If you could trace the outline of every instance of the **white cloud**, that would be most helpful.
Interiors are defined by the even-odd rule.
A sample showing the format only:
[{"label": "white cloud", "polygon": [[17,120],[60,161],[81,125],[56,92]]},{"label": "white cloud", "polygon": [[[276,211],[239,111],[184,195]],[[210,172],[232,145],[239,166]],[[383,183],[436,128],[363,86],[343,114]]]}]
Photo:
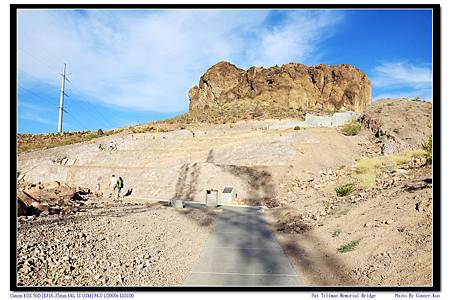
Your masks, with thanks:
[{"label": "white cloud", "polygon": [[42,106],[29,103],[24,101],[20,101],[19,103],[18,112],[19,119],[27,120],[36,122],[41,123],[47,125],[51,125],[55,123],[48,119],[48,113],[51,111],[47,108]]},{"label": "white cloud", "polygon": [[411,64],[407,62],[393,62],[389,63],[385,63],[375,67],[375,74],[372,80],[374,86],[386,87],[397,86],[404,86],[416,88],[430,87],[432,83],[432,72],[431,67],[425,66],[418,66]]},{"label": "white cloud", "polygon": [[374,99],[375,100],[391,98],[393,99],[402,98],[414,98],[418,97],[421,99],[427,100],[431,100],[432,98],[432,91],[429,89],[425,89],[421,90],[410,90],[400,91],[402,92],[396,91],[377,94],[373,97]]},{"label": "white cloud", "polygon": [[342,15],[331,11],[290,11],[276,26],[268,19],[268,11],[163,11],[82,11],[44,11],[20,11],[19,16],[19,72],[23,72],[50,84],[59,85],[58,73],[66,61],[73,85],[68,85],[72,92],[90,100],[120,107],[161,112],[176,112],[188,109],[188,89],[198,83],[199,77],[213,64],[221,60],[227,60],[244,69],[254,64],[267,66],[294,61],[307,64],[319,56],[318,46],[332,31],[333,26],[342,20]]},{"label": "white cloud", "polygon": [[332,33],[333,26],[342,21],[344,15],[331,11],[311,11],[299,14],[298,12],[290,13],[283,24],[274,28],[269,29],[261,35],[260,47],[253,49],[255,62],[256,65],[266,66],[279,65],[290,62],[294,59],[301,64],[303,60],[307,60],[320,55],[313,52],[318,52],[318,44]]},{"label": "white cloud", "polygon": [[414,65],[406,61],[402,61],[400,62],[396,62],[384,63],[375,67],[371,79],[374,87],[377,87],[380,92],[376,95],[374,95],[374,99],[391,98],[401,98],[405,97],[410,98],[419,97],[423,99],[432,99],[432,71],[431,66],[425,65]]}]

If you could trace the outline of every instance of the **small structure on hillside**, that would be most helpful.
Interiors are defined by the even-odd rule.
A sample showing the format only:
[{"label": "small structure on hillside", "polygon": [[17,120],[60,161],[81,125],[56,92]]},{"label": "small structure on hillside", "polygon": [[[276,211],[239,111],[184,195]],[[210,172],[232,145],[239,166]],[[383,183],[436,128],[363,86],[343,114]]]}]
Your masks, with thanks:
[{"label": "small structure on hillside", "polygon": [[234,201],[237,197],[237,192],[235,188],[233,187],[225,187],[222,192],[220,204],[230,204],[234,202]]},{"label": "small structure on hillside", "polygon": [[175,208],[184,208],[185,206],[184,201],[182,200],[176,199],[172,199],[170,202],[171,206]]},{"label": "small structure on hillside", "polygon": [[209,207],[213,207],[213,208],[218,206],[218,190],[210,189],[206,191],[206,197],[205,202],[206,200],[206,206]]},{"label": "small structure on hillside", "polygon": [[287,129],[296,127],[296,126],[304,128],[313,127],[334,127],[341,126],[345,124],[356,120],[359,118],[360,114],[350,111],[344,112],[337,112],[332,115],[321,116],[315,115],[308,113],[305,116],[305,121],[292,121],[267,125],[267,130],[272,129]]}]

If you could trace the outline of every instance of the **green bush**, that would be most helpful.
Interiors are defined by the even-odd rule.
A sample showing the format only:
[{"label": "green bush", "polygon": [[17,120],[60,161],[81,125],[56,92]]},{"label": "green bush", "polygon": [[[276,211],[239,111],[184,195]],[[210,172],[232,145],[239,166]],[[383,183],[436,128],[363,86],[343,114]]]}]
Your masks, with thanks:
[{"label": "green bush", "polygon": [[336,230],[332,233],[332,237],[337,237],[341,234],[342,230],[339,228],[335,229]]},{"label": "green bush", "polygon": [[357,239],[356,241],[349,242],[351,243],[341,245],[337,250],[341,253],[349,252],[355,250],[356,246],[360,243],[359,242]]},{"label": "green bush", "polygon": [[302,128],[300,126],[296,126],[295,125],[294,130],[300,130]]},{"label": "green bush", "polygon": [[357,135],[360,131],[361,129],[361,125],[357,122],[353,122],[343,125],[341,130],[342,134],[346,135],[347,136],[353,136]]},{"label": "green bush", "polygon": [[429,138],[423,143],[422,144],[422,149],[426,151],[426,155],[425,156],[428,164],[431,164],[432,162],[432,138],[430,135]]},{"label": "green bush", "polygon": [[353,184],[349,183],[351,184],[346,184],[338,187],[337,186],[335,190],[337,194],[339,197],[343,197],[349,195],[353,190]]}]

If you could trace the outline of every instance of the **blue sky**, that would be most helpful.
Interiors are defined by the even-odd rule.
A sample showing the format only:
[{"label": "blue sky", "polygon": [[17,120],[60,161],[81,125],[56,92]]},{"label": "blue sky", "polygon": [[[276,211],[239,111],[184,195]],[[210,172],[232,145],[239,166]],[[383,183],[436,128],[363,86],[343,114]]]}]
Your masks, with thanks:
[{"label": "blue sky", "polygon": [[66,131],[116,128],[174,116],[188,111],[188,89],[198,83],[199,77],[212,65],[223,59],[245,69],[254,65],[267,67],[292,62],[310,65],[321,64],[352,64],[366,73],[372,82],[373,99],[389,97],[419,97],[431,100],[432,26],[432,12],[425,10],[282,10],[226,10],[149,10],[145,11],[109,10],[20,10],[18,20],[18,130],[22,133],[38,133],[55,132],[57,127],[60,80],[63,64],[67,63],[70,82],[66,86],[69,96],[65,100],[65,110],[63,128]]}]

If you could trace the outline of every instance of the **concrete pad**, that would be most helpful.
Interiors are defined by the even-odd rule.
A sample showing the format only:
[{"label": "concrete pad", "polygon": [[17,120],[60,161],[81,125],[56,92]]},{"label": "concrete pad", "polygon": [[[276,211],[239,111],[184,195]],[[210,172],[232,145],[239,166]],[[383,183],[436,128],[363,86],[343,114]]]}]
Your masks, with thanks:
[{"label": "concrete pad", "polygon": [[236,232],[223,232],[219,231],[210,237],[207,241],[205,247],[208,248],[280,248],[280,247],[277,241],[273,239],[267,239],[271,235],[257,235],[244,232],[241,234],[236,234]]},{"label": "concrete pad", "polygon": [[250,274],[281,274],[296,275],[296,274],[285,254],[278,248],[241,248],[237,249],[221,248],[207,248],[203,254],[203,257],[193,269],[193,272],[231,273]]},{"label": "concrete pad", "polygon": [[200,273],[192,273],[192,274],[186,284],[186,286],[300,286],[301,282],[298,276],[274,275],[242,274],[222,274]]},{"label": "concrete pad", "polygon": [[191,274],[185,283],[189,286],[295,286],[301,285],[301,281],[298,277],[288,258],[278,243],[263,216],[260,209],[256,208],[230,207],[224,207],[215,225],[214,230],[207,242],[200,260],[194,267]]}]

